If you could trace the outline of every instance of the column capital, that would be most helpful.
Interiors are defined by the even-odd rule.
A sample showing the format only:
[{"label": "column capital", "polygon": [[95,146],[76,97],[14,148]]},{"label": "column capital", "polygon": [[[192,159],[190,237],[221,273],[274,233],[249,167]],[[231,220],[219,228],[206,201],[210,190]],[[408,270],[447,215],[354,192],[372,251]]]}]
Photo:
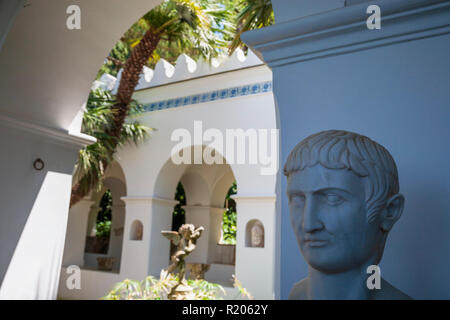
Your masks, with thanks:
[{"label": "column capital", "polygon": [[[375,0],[370,2],[359,3],[342,8],[279,23],[262,29],[245,32],[242,36],[243,41],[263,60],[271,67],[275,67],[354,52],[383,46],[441,35],[450,32],[448,21],[450,13],[450,0]],[[367,26],[367,19],[371,16],[367,12],[368,5],[378,5],[381,9],[381,30],[369,30]]]}]

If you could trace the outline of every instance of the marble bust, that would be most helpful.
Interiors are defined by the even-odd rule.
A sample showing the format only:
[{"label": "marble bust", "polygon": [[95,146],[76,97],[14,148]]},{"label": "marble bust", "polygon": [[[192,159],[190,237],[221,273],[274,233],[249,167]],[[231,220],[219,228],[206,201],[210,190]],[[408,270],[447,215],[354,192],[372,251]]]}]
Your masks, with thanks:
[{"label": "marble bust", "polygon": [[287,159],[284,170],[287,180],[287,192],[291,222],[300,250],[308,265],[308,276],[294,285],[288,299],[410,299],[410,297],[394,287],[382,278],[380,289],[369,289],[366,282],[369,276],[367,268],[380,262],[389,232],[402,213],[404,205],[404,197],[400,194],[397,168],[392,156],[384,147],[369,138],[352,132],[333,130],[328,130],[309,136],[294,147]]},{"label": "marble bust", "polygon": [[251,247],[264,247],[264,234],[263,227],[258,223],[256,223],[252,226],[251,231]]}]

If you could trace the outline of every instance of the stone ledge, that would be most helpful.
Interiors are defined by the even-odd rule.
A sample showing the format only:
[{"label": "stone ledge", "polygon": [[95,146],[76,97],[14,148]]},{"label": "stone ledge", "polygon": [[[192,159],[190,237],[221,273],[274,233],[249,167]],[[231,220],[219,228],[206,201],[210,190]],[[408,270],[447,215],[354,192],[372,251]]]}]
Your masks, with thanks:
[{"label": "stone ledge", "polygon": [[403,42],[450,33],[450,1],[446,0],[378,0],[369,3],[381,7],[381,30],[367,30],[366,20],[370,16],[366,13],[367,3],[358,4],[327,12],[281,23],[259,30],[250,31],[243,34],[242,38],[269,66],[274,67],[358,51]]},{"label": "stone ledge", "polygon": [[54,128],[41,124],[16,118],[10,115],[0,114],[0,124],[35,135],[42,136],[48,138],[51,142],[55,142],[61,145],[79,149],[96,142],[95,138],[85,134],[57,128]]}]

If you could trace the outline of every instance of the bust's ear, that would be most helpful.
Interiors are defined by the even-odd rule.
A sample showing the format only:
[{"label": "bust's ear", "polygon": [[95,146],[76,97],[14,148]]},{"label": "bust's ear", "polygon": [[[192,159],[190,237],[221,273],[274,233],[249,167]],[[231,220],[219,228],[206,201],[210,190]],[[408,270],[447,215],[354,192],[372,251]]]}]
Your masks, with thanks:
[{"label": "bust's ear", "polygon": [[389,232],[397,220],[401,217],[404,207],[404,202],[405,200],[403,194],[397,194],[388,199],[385,209],[381,212],[381,219],[380,228],[385,232]]}]

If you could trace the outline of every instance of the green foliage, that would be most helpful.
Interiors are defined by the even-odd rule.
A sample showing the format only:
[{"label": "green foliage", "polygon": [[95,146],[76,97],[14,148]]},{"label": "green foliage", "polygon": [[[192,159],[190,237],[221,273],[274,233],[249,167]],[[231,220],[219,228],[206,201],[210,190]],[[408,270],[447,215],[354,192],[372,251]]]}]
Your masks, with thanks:
[{"label": "green foliage", "polygon": [[111,220],[105,220],[107,221],[103,221],[97,222],[96,227],[96,236],[100,238],[107,238],[110,236],[111,228],[111,224],[112,224]]},{"label": "green foliage", "polygon": [[112,195],[110,190],[108,189],[103,195],[100,201],[99,206],[99,210],[97,214],[97,222],[108,221],[110,221],[112,217]]},{"label": "green foliage", "polygon": [[242,33],[247,31],[272,25],[274,22],[274,15],[271,0],[240,0],[236,1],[227,1],[235,4],[238,9],[239,13],[237,14],[235,24],[236,28],[234,31],[235,36],[230,45],[229,53],[231,54],[236,48],[244,46],[240,38]]},{"label": "green foliage", "polygon": [[223,6],[223,1],[215,0],[167,0],[147,13],[133,25],[130,28],[116,44],[99,72],[97,78],[106,73],[116,76],[121,67],[125,64],[133,49],[141,40],[144,35],[150,28],[159,32],[162,36],[155,51],[147,62],[147,67],[154,68],[159,59],[163,58],[173,64],[181,54],[186,54],[195,60],[202,58],[210,62],[213,57],[225,55],[230,41],[233,37],[235,13],[229,10],[229,6]]},{"label": "green foliage", "polygon": [[226,209],[223,215],[222,229],[223,233],[223,243],[228,244],[236,244],[237,219],[236,204],[235,200],[231,198],[232,195],[237,194],[237,185],[235,181],[228,191],[226,197],[225,201],[225,205]]},{"label": "green foliage", "polygon": [[[100,190],[102,185],[101,180],[104,174],[105,166],[112,162],[115,151],[115,144],[116,138],[106,134],[113,124],[114,118],[114,112],[111,108],[115,102],[115,97],[108,91],[97,89],[90,92],[83,118],[82,128],[82,132],[96,138],[97,142],[86,147],[80,150],[78,160],[75,167],[74,178],[74,183],[80,183],[80,189],[89,191],[96,188],[96,191]],[[119,141],[118,142],[119,146],[131,142],[137,144],[146,139],[149,135],[152,129],[142,125],[137,121],[132,121],[134,117],[138,116],[142,111],[142,106],[135,101],[130,104],[131,109],[128,121],[124,123]]]},{"label": "green foliage", "polygon": [[112,218],[112,195],[110,190],[108,189],[103,195],[100,201],[99,210],[97,214],[96,227],[96,236],[99,237],[109,238],[111,230]]},{"label": "green foliage", "polygon": [[[172,274],[168,274],[163,270],[159,279],[149,276],[141,282],[127,279],[114,285],[113,289],[104,297],[101,299],[106,300],[169,300],[168,295],[171,289],[178,284],[178,276]],[[186,284],[191,290],[185,295],[184,300],[220,300],[225,293],[223,288],[220,285],[203,280],[187,280]]]},{"label": "green foliage", "polygon": [[[147,25],[147,29],[151,29],[156,30],[161,33],[162,37],[155,52],[156,59],[163,58],[168,61],[174,63],[180,54],[185,53],[195,60],[202,58],[208,61],[221,54],[225,54],[226,48],[228,44],[225,38],[231,35],[233,27],[229,22],[229,13],[217,0],[166,0],[159,6],[144,15],[143,19]],[[149,65],[154,65],[158,60],[152,60]]]},{"label": "green foliage", "polygon": [[177,231],[181,226],[181,225],[185,223],[185,210],[181,207],[186,205],[186,198],[185,191],[180,181],[177,186],[175,195],[175,199],[179,203],[174,207],[172,223],[172,229],[170,230]]},{"label": "green foliage", "polygon": [[[168,294],[173,287],[177,285],[179,279],[177,275],[170,274],[163,270],[159,279],[149,276],[141,282],[127,279],[121,282],[115,284],[113,288],[102,300],[169,300]],[[191,289],[183,298],[183,300],[222,300],[226,293],[222,286],[218,284],[209,282],[205,280],[187,280],[185,285]],[[241,298],[254,299],[248,290],[243,287],[241,282],[233,275],[233,286],[238,289],[238,295],[233,299]]]},{"label": "green foliage", "polygon": [[122,67],[124,63],[130,55],[132,50],[131,46],[128,44],[124,38],[125,41],[119,40],[109,54],[106,61],[102,66],[98,73],[97,78],[98,79],[105,73],[109,74],[116,77],[119,71]]}]

